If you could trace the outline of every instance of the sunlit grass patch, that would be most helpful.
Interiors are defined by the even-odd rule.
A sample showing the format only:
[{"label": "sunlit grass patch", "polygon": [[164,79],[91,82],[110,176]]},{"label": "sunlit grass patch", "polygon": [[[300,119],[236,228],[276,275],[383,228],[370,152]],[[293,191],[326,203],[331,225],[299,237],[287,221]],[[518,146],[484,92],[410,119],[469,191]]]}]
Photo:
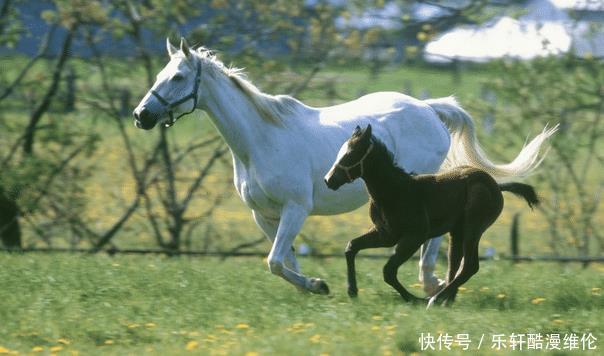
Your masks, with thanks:
[{"label": "sunlit grass patch", "polygon": [[[427,310],[422,306],[408,305],[382,280],[381,268],[384,261],[359,258],[357,265],[361,290],[354,301],[346,295],[345,260],[340,258],[321,260],[301,258],[303,270],[309,275],[325,278],[333,293],[328,297],[301,293],[270,273],[259,258],[216,259],[212,258],[177,258],[118,256],[4,255],[0,275],[4,288],[0,290],[0,345],[11,352],[68,354],[74,351],[84,354],[138,354],[148,352],[160,354],[291,354],[295,355],[392,354],[419,352],[418,336],[421,332],[464,333],[472,334],[535,331],[590,331],[602,335],[604,324],[593,314],[604,307],[603,298],[597,295],[603,280],[596,267],[563,266],[555,264],[513,264],[505,262],[483,262],[481,271],[467,283],[452,307]],[[405,286],[416,284],[417,264],[409,262],[400,269],[399,277]],[[421,290],[412,289],[420,296]]]}]

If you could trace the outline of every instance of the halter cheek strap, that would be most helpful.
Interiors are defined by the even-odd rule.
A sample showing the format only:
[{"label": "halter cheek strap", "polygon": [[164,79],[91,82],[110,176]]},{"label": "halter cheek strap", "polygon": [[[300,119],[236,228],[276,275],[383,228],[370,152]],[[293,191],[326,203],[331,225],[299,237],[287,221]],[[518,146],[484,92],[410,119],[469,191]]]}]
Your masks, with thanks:
[{"label": "halter cheek strap", "polygon": [[[191,113],[195,110],[197,106],[198,96],[198,91],[200,83],[201,77],[201,62],[197,61],[196,73],[193,91],[188,95],[178,100],[171,103],[154,90],[151,90],[151,94],[166,108],[170,119],[164,126],[168,127],[172,126],[179,118],[183,116]],[[175,118],[174,116],[173,109],[192,98],[193,100],[193,108],[188,112],[182,114]]]},{"label": "halter cheek strap", "polygon": [[363,176],[364,172],[364,161],[370,153],[372,150],[374,146],[373,142],[371,142],[367,150],[363,156],[361,157],[359,161],[351,165],[347,166],[345,166],[339,163],[335,166],[338,168],[343,170],[346,174],[348,179],[348,183],[349,183],[355,180],[354,179],[351,174],[350,171],[354,168],[358,166],[360,166],[360,176]]}]

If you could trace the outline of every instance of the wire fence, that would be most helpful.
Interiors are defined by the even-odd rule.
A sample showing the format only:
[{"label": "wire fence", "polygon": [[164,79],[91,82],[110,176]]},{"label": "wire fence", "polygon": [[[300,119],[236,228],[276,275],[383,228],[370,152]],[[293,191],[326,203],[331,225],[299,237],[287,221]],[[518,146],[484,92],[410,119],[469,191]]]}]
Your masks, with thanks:
[{"label": "wire fence", "polygon": [[[102,250],[97,252],[91,249],[79,248],[43,247],[41,248],[26,248],[16,249],[0,248],[0,252],[23,253],[60,253],[83,254],[91,254],[105,253],[109,255],[155,255],[201,257],[216,257],[224,259],[228,258],[245,257],[257,257],[262,258],[267,256],[268,252],[256,251],[206,251],[184,250],[150,249],[125,249],[111,248]],[[486,261],[497,261],[501,260],[505,261],[522,262],[550,262],[567,263],[576,262],[588,265],[591,263],[604,263],[604,256],[529,256],[507,255],[496,255],[494,256],[481,256],[479,260]],[[304,257],[320,259],[335,258],[342,258],[345,254],[327,253],[312,253],[310,254],[298,254],[298,257]],[[375,254],[361,253],[357,257],[371,259],[383,259],[389,257],[388,253]],[[442,253],[442,259],[447,258]],[[418,256],[414,256],[413,259],[418,259]]]}]

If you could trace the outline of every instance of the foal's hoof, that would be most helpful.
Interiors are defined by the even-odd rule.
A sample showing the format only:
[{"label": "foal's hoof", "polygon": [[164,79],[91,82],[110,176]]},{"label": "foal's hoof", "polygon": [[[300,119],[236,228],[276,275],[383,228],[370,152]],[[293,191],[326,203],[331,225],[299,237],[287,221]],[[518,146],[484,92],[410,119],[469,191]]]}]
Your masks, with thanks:
[{"label": "foal's hoof", "polygon": [[318,278],[311,278],[310,281],[309,286],[309,290],[313,293],[317,294],[328,295],[329,293],[329,288],[326,282]]},{"label": "foal's hoof", "polygon": [[356,289],[348,289],[348,293],[349,297],[354,298],[356,298],[358,295],[358,290]]}]

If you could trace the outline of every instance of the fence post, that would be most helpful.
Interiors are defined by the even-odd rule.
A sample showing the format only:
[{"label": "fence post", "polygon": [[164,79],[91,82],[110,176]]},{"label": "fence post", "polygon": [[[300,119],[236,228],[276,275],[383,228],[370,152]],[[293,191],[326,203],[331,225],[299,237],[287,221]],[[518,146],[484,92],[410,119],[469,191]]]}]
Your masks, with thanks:
[{"label": "fence post", "polygon": [[518,263],[517,257],[519,256],[519,231],[520,215],[517,211],[513,216],[511,227],[510,238],[510,253],[514,263]]}]

